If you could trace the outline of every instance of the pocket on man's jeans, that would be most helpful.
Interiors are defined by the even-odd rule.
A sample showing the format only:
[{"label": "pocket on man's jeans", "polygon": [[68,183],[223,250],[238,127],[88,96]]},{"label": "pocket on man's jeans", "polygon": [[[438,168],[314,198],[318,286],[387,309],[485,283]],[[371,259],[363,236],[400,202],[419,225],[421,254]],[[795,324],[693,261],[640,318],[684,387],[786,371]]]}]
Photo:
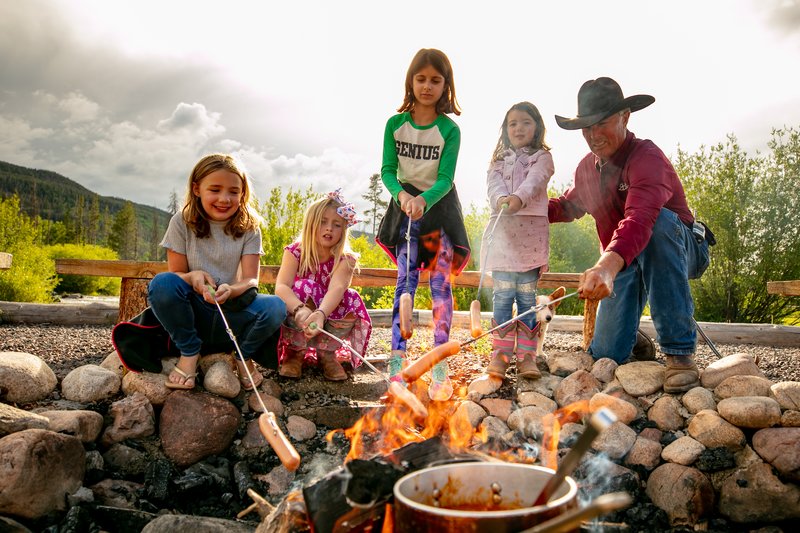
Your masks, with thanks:
[{"label": "pocket on man's jeans", "polygon": [[688,274],[688,279],[699,279],[708,267],[710,263],[709,244],[706,239],[702,243],[698,243],[692,239],[693,241],[690,245],[689,253],[694,253],[694,266],[693,270],[690,263],[690,268]]}]

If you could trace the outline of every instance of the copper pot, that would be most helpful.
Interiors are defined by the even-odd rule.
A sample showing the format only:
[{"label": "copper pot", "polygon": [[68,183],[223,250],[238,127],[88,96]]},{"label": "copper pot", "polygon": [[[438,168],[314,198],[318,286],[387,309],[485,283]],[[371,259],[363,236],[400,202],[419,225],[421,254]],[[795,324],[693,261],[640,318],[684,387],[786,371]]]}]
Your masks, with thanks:
[{"label": "copper pot", "polygon": [[432,467],[416,471],[398,480],[394,487],[394,529],[396,533],[448,532],[517,532],[544,522],[569,510],[577,507],[577,484],[568,476],[546,505],[533,506],[534,501],[554,471],[544,467],[510,463],[481,462],[477,463],[458,463]]}]

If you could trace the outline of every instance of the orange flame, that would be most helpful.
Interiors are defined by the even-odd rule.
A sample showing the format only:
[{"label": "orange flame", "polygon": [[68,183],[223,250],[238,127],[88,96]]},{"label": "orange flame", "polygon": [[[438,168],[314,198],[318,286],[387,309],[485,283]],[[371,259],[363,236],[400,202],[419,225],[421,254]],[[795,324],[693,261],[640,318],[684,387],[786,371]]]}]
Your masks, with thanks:
[{"label": "orange flame", "polygon": [[543,419],[543,426],[544,430],[542,440],[542,464],[547,467],[556,470],[558,465],[557,463],[558,455],[557,451],[561,427],[565,424],[580,421],[589,411],[589,400],[580,400],[555,411],[547,415]]}]

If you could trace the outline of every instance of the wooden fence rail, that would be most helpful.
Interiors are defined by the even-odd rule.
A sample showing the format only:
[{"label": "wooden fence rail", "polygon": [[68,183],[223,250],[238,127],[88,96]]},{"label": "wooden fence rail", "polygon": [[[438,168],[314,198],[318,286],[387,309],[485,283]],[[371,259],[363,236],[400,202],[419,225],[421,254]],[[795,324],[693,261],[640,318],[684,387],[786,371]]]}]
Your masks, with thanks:
[{"label": "wooden fence rail", "polygon": [[[166,262],[110,260],[56,259],[56,272],[60,275],[80,275],[122,278],[118,321],[127,320],[139,313],[146,305],[147,283],[158,273],[168,271]],[[362,268],[354,275],[352,285],[358,287],[382,287],[395,285],[397,273],[395,269],[373,268]],[[561,286],[577,289],[580,273],[559,273],[549,272],[542,275],[537,286],[552,289]],[[584,317],[591,317],[591,324],[584,320],[584,345],[587,346],[593,334],[595,313],[597,302],[585,300]],[[456,279],[455,286],[477,288],[480,280],[480,271],[464,271]],[[275,283],[279,267],[274,265],[261,265],[258,281],[263,284]],[[487,288],[493,287],[491,276],[485,276],[483,286]],[[423,271],[420,276],[420,283],[428,283],[428,271]]]}]

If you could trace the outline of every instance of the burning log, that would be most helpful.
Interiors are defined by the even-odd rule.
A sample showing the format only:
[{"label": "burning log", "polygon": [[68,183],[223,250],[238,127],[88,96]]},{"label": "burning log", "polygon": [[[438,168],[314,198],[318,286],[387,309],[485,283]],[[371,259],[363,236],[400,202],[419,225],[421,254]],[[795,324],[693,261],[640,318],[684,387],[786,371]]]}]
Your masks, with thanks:
[{"label": "burning log", "polygon": [[380,531],[383,526],[386,508],[385,503],[391,499],[395,481],[404,475],[437,462],[452,460],[453,456],[438,437],[411,443],[396,450],[389,455],[366,460],[353,460],[303,490],[308,516],[315,532],[324,533],[335,531]]}]

